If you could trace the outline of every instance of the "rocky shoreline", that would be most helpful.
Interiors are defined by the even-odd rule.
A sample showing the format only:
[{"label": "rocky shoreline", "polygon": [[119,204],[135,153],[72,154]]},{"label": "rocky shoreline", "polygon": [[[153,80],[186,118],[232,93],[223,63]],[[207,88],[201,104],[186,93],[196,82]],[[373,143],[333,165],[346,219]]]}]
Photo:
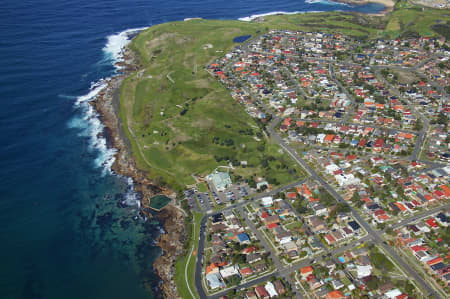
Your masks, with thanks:
[{"label": "rocky shoreline", "polygon": [[121,73],[107,80],[107,87],[99,93],[97,97],[91,102],[90,102],[98,113],[101,121],[105,127],[104,134],[107,140],[108,146],[117,150],[114,163],[112,167],[113,172],[119,175],[132,178],[134,183],[135,191],[141,195],[141,215],[148,218],[153,218],[149,205],[149,200],[152,196],[162,193],[172,198],[172,202],[161,210],[156,216],[159,221],[164,224],[165,233],[160,235],[157,245],[162,248],[163,254],[156,259],[153,265],[154,270],[161,280],[159,287],[161,294],[164,298],[181,298],[178,293],[174,278],[175,270],[175,260],[184,252],[183,245],[185,232],[184,211],[177,205],[173,191],[156,185],[150,180],[145,172],[137,168],[132,156],[130,143],[124,133],[119,114],[120,87],[123,80],[131,73],[138,70],[139,62],[130,50],[124,48],[123,57],[123,61],[119,62],[116,66],[120,67]]}]

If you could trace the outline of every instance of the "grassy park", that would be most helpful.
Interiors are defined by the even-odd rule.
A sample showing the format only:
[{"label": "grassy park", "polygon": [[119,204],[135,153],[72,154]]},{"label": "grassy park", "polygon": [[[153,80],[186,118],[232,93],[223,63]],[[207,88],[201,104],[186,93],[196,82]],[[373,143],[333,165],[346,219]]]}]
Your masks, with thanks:
[{"label": "grassy park", "polygon": [[[186,254],[178,258],[178,259],[175,265],[175,278],[179,293],[183,298],[193,298],[190,291],[191,290],[195,297],[198,298],[198,295],[196,291],[194,277],[195,279],[195,274],[196,254],[198,247],[198,242],[200,231],[200,224],[203,214],[195,212],[193,214],[193,219],[192,223],[195,223],[195,225],[190,224],[189,234],[186,241]],[[189,284],[189,288],[186,282],[186,280]]]},{"label": "grassy park", "polygon": [[[132,46],[138,53],[143,65],[142,72],[134,74],[124,81],[121,91],[121,113],[126,134],[130,137],[133,151],[137,158],[138,166],[147,171],[152,179],[179,189],[194,182],[192,175],[206,175],[220,165],[227,165],[227,160],[248,161],[248,169],[238,168],[235,173],[244,176],[260,172],[262,160],[269,156],[274,157],[278,162],[273,162],[273,169],[269,166],[268,176],[280,178],[282,183],[294,180],[296,176],[290,176],[291,169],[277,167],[276,163],[293,164],[285,160],[278,147],[257,137],[263,137],[262,132],[254,120],[249,117],[238,103],[233,100],[226,89],[202,68],[217,57],[222,55],[234,45],[233,38],[241,35],[262,33],[262,25],[233,21],[216,21],[194,20],[157,25],[142,33],[133,41]],[[210,43],[212,48],[203,48]]]}]

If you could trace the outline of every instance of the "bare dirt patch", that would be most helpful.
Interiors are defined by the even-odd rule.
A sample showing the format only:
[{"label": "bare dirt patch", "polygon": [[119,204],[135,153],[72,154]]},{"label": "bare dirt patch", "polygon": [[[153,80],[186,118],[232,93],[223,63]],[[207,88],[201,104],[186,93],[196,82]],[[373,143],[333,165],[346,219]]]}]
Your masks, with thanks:
[{"label": "bare dirt patch", "polygon": [[188,83],[194,85],[195,87],[202,88],[209,88],[210,86],[210,82],[206,79],[197,79],[199,80],[195,80],[187,82]]},{"label": "bare dirt patch", "polygon": [[420,81],[420,78],[412,72],[410,71],[396,69],[390,71],[394,74],[397,74],[399,83],[412,84],[410,83],[417,82],[419,79]]},{"label": "bare dirt patch", "polygon": [[173,39],[179,36],[179,34],[175,33],[162,33],[161,35],[152,39],[147,41],[146,43],[147,49],[151,52],[158,47],[162,45],[169,39]]},{"label": "bare dirt patch", "polygon": [[214,121],[210,118],[200,118],[193,122],[192,121],[192,126],[198,128],[203,128],[201,129],[209,128],[213,127],[214,123]]}]

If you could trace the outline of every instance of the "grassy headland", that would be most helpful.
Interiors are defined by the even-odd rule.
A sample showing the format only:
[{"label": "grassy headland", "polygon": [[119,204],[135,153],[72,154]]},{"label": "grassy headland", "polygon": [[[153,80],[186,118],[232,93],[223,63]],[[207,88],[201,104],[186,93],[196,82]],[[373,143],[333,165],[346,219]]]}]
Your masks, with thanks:
[{"label": "grassy headland", "polygon": [[[166,183],[177,190],[195,182],[192,175],[205,175],[220,165],[227,165],[226,160],[248,161],[248,168],[238,167],[234,174],[247,178],[256,173],[283,184],[301,176],[301,171],[286,168],[282,165],[295,165],[279,151],[277,146],[263,140],[260,128],[231,97],[228,91],[204,70],[204,66],[234,47],[233,38],[242,35],[259,35],[273,28],[310,31],[337,32],[363,38],[389,38],[413,34],[432,36],[439,34],[434,29],[446,26],[449,18],[445,10],[428,9],[424,11],[401,0],[393,12],[384,17],[368,16],[358,14],[335,12],[269,16],[262,22],[199,20],[180,21],[153,26],[136,37],[131,44],[131,49],[135,51],[141,63],[141,70],[131,75],[124,81],[121,91],[121,116],[127,136],[130,140],[137,165],[148,173],[156,183]],[[261,161],[269,156],[276,158],[268,168],[261,168]]]},{"label": "grassy headland", "polygon": [[[247,161],[248,167],[238,167],[233,171],[234,175],[246,178],[258,174],[281,184],[292,181],[302,175],[301,170],[292,168],[293,163],[279,151],[279,147],[264,139],[262,131],[256,122],[248,116],[239,104],[232,99],[228,91],[204,70],[204,66],[233,47],[233,38],[242,35],[256,35],[267,31],[265,24],[260,24],[235,21],[218,21],[193,20],[157,25],[140,34],[133,42],[131,46],[139,55],[142,65],[141,71],[133,74],[123,82],[121,93],[121,115],[126,133],[130,139],[138,166],[147,171],[156,182],[168,184],[177,190],[195,182],[192,175],[206,175],[220,165],[228,165],[227,161]],[[274,156],[268,167],[261,167],[262,161]]]}]

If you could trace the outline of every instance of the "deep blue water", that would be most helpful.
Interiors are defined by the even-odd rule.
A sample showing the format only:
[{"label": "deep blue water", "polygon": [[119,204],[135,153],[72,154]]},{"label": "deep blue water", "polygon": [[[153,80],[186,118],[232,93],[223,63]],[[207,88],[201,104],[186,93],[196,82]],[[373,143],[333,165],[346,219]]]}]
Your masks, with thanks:
[{"label": "deep blue water", "polygon": [[154,284],[158,281],[152,273],[151,264],[161,251],[151,243],[158,233],[158,223],[144,223],[135,219],[138,210],[134,207],[118,207],[123,200],[134,196],[126,179],[114,176],[105,168],[112,153],[105,148],[103,140],[94,137],[102,128],[85,102],[92,83],[114,74],[113,60],[117,46],[122,40],[117,34],[123,30],[192,17],[233,19],[277,11],[293,12],[300,11],[355,10],[372,13],[383,8],[377,4],[355,8],[326,2],[306,3],[302,0],[258,1],[204,1],[102,0],[56,1],[4,0],[0,13],[0,169],[0,298],[43,298],[47,299],[74,298],[149,298],[154,297],[142,287],[143,277]]},{"label": "deep blue water", "polygon": [[242,36],[238,36],[233,39],[233,42],[237,43],[241,43],[246,41],[247,40],[252,36],[250,35],[246,35]]}]

